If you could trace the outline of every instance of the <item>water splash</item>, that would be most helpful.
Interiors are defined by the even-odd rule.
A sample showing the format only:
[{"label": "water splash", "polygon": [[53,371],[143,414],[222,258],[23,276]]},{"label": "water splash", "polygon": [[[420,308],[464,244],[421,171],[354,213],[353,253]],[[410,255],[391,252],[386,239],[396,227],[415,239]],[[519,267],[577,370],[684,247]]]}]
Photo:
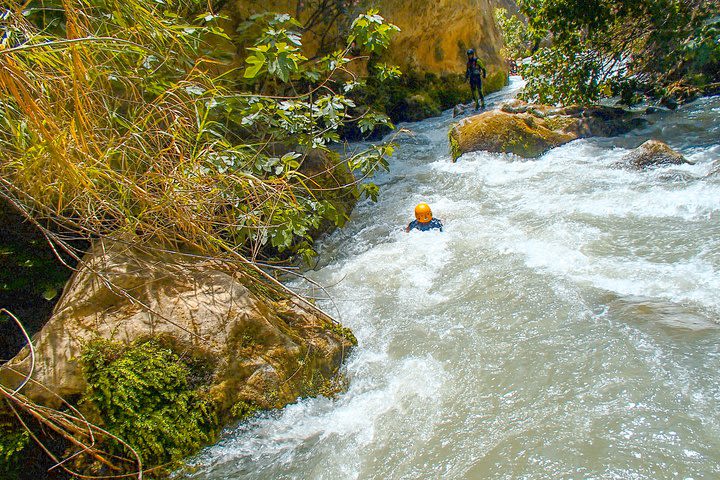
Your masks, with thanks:
[{"label": "water splash", "polygon": [[[653,114],[649,127],[619,138],[579,140],[554,150],[534,162],[502,154],[472,153],[451,164],[446,139],[451,114],[404,126],[413,131],[378,182],[382,185],[380,202],[360,204],[348,227],[323,242],[319,267],[309,275],[329,288],[342,321],[354,330],[360,344],[346,364],[350,389],[338,399],[305,399],[278,412],[266,413],[226,432],[222,441],[196,457],[189,479],[271,478],[275,479],[560,478],[720,478],[720,330],[720,175],[710,175],[720,158],[720,97],[703,99],[669,114]],[[663,139],[695,163],[640,172],[616,167],[625,153],[650,138]],[[427,201],[446,226],[445,232],[402,232],[418,201]],[[489,98],[493,104],[512,95],[512,90]],[[306,285],[297,282],[293,288],[313,294]]]}]

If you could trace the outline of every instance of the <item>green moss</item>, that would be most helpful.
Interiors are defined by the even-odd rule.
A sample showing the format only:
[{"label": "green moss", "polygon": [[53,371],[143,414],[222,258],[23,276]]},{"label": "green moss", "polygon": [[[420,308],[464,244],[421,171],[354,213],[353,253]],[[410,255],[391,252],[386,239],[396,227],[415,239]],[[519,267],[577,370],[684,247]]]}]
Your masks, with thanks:
[{"label": "green moss", "polygon": [[459,143],[457,139],[456,126],[452,126],[448,134],[448,137],[450,145],[451,155],[453,162],[457,160],[462,154]]},{"label": "green moss", "polygon": [[439,104],[429,95],[423,92],[412,94],[404,100],[404,116],[407,121],[418,121],[427,118],[440,115],[441,111]]},{"label": "green moss", "polygon": [[485,94],[495,92],[500,90],[506,86],[508,82],[508,77],[506,72],[502,71],[497,71],[492,73],[488,74],[486,79],[484,79],[483,84]]},{"label": "green moss", "polygon": [[[394,123],[406,121],[416,121],[433,116],[439,115],[443,110],[449,109],[458,104],[468,102],[471,97],[469,86],[462,75],[456,74],[438,75],[411,70],[406,72],[398,79],[381,83],[371,77],[364,87],[356,89],[351,95],[354,101],[364,109],[369,105],[373,110],[387,114]],[[357,129],[347,128],[342,133],[346,138],[355,139],[363,137]],[[376,133],[382,135],[387,131],[382,129]]]},{"label": "green moss", "polygon": [[302,395],[305,397],[312,397],[323,396],[329,398],[336,398],[340,393],[344,393],[348,389],[349,383],[348,377],[341,372],[337,372],[336,374],[329,378],[323,375],[316,369],[310,369],[309,374],[304,377],[302,389]]},{"label": "green moss", "polygon": [[544,119],[545,125],[548,129],[553,130],[562,131],[570,127],[578,121],[570,117],[564,116],[556,116],[554,117],[547,117]]},{"label": "green moss", "polygon": [[230,410],[232,417],[240,421],[244,420],[254,415],[261,410],[258,406],[251,402],[241,400],[236,403]]},{"label": "green moss", "polygon": [[357,346],[358,342],[351,329],[343,326],[339,323],[335,322],[330,322],[326,328],[326,330],[330,331],[345,339],[349,341],[352,345]]},{"label": "green moss", "polygon": [[[196,362],[183,359],[159,339],[145,339],[128,346],[104,340],[93,341],[84,348],[81,358],[82,369],[88,386],[80,405],[96,414],[106,429],[124,440],[138,452],[147,468],[160,465],[172,464],[197,451],[203,446],[215,440],[219,429],[215,407],[202,383],[192,381],[207,378],[205,368]],[[112,440],[105,440],[104,448],[117,455],[128,456],[128,451]],[[98,464],[82,465],[88,471],[103,471]]]}]

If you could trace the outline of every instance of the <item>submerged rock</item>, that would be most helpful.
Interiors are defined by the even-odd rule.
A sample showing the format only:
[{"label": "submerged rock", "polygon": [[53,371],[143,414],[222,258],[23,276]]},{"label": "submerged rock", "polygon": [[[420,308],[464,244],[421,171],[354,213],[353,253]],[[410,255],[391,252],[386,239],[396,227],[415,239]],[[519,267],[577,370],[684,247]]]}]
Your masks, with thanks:
[{"label": "submerged rock", "polygon": [[720,325],[707,316],[702,310],[690,306],[686,306],[656,298],[637,296],[626,296],[617,298],[609,302],[608,311],[613,317],[630,322],[650,322],[670,328],[679,330],[696,331],[717,330]]},{"label": "submerged rock", "polygon": [[572,106],[560,108],[544,105],[529,104],[517,100],[502,106],[500,110],[489,111],[463,120],[452,126],[449,134],[453,160],[465,153],[482,150],[498,153],[512,153],[525,158],[536,158],[555,147],[579,138],[598,136],[614,136],[619,135],[645,124],[646,121],[635,114],[622,109],[609,107],[586,107]]},{"label": "submerged rock", "polygon": [[649,168],[656,166],[690,164],[683,155],[674,150],[665,143],[657,140],[648,140],[625,156],[622,161],[626,164],[639,169]]},{"label": "submerged rock", "polygon": [[[108,339],[126,344],[148,337],[169,338],[178,351],[214,359],[208,387],[220,418],[230,418],[236,405],[250,405],[261,408],[277,408],[311,393],[336,374],[344,358],[356,341],[351,333],[317,310],[288,295],[273,294],[251,275],[210,259],[156,250],[146,250],[118,243],[98,242],[86,257],[82,267],[72,277],[50,320],[34,339],[36,363],[31,382],[21,392],[30,398],[47,406],[57,406],[60,400],[51,391],[67,399],[77,398],[85,392],[86,384],[80,360],[84,347],[95,339]],[[26,348],[0,370],[0,379],[5,386],[14,387],[21,377],[10,369],[23,373],[29,372],[31,352]]]}]

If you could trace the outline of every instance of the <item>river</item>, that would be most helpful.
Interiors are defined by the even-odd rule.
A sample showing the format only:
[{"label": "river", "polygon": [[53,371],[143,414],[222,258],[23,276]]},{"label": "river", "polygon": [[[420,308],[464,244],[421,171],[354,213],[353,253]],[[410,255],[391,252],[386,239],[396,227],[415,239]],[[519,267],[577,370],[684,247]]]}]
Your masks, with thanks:
[{"label": "river", "polygon": [[[676,112],[651,115],[650,126],[621,137],[574,141],[530,162],[502,154],[471,153],[451,164],[446,136],[452,113],[405,126],[413,134],[403,136],[389,173],[375,178],[382,190],[378,203],[361,202],[347,227],[323,241],[318,266],[307,275],[328,288],[326,293],[294,281],[292,288],[320,298],[319,305],[353,329],[360,343],[345,365],[350,388],[336,399],[305,399],[280,411],[265,413],[225,432],[221,441],[194,458],[191,479],[720,479],[720,174],[707,175],[720,164],[720,96],[683,106]],[[651,138],[666,141],[695,164],[640,171],[616,167],[628,150]],[[413,206],[427,200],[446,231],[404,233],[401,228],[412,219]],[[521,85],[516,78],[508,89],[488,97],[490,108],[511,97]]]}]

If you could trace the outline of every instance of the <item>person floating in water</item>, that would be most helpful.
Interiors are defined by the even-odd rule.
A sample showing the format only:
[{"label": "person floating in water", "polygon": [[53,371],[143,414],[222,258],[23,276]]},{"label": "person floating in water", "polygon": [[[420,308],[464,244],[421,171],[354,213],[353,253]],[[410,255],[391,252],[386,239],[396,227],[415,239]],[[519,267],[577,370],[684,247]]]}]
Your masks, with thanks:
[{"label": "person floating in water", "polygon": [[417,229],[421,231],[426,231],[436,229],[443,231],[443,224],[439,219],[433,218],[430,206],[426,203],[420,203],[415,208],[415,214],[416,220],[413,220],[406,228],[406,232],[409,232],[413,229]]},{"label": "person floating in water", "polygon": [[482,79],[486,77],[486,70],[475,54],[474,49],[468,49],[467,54],[468,58],[465,77],[469,81],[473,99],[475,102],[475,110],[478,110],[479,106],[478,101],[478,95],[482,104],[482,108],[485,108],[485,101],[482,89]]}]

